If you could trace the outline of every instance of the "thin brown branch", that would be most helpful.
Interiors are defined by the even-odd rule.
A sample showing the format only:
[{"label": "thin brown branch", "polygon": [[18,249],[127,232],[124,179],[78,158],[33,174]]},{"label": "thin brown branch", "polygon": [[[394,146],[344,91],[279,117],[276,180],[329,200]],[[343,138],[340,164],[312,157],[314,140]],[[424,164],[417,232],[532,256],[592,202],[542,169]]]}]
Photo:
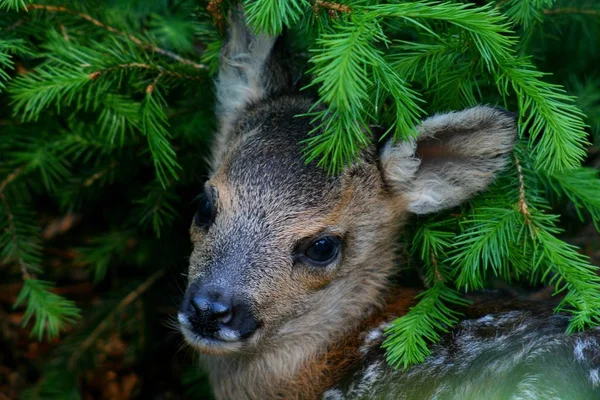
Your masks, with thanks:
[{"label": "thin brown branch", "polygon": [[112,169],[117,166],[117,161],[113,161],[108,167],[98,172],[97,172],[83,182],[83,187],[88,187],[92,185],[95,181],[99,179],[105,175]]},{"label": "thin brown branch", "polygon": [[519,209],[521,213],[524,217],[526,222],[528,223],[531,221],[530,217],[530,213],[528,207],[525,196],[525,190],[524,177],[521,165],[517,157],[514,155],[515,164],[517,168],[518,177],[519,183]]},{"label": "thin brown branch", "polygon": [[225,19],[222,13],[220,7],[223,0],[210,0],[206,8],[208,12],[211,16],[216,27],[222,33],[224,29],[224,21]]},{"label": "thin brown branch", "polygon": [[82,12],[76,11],[63,6],[59,6],[35,4],[31,4],[27,6],[27,10],[44,10],[50,12],[60,12],[75,15],[95,25],[108,31],[127,38],[137,45],[141,47],[163,55],[184,64],[190,65],[198,69],[208,70],[209,69],[206,65],[197,63],[191,60],[182,57],[177,54],[153,45],[142,42],[139,38],[121,31],[111,26],[105,24],[89,15]]},{"label": "thin brown branch", "polygon": [[141,69],[152,70],[160,71],[161,74],[173,76],[177,78],[193,80],[202,80],[202,78],[172,71],[166,70],[160,66],[134,62],[135,63],[131,63],[121,64],[102,70],[95,71],[89,74],[89,79],[94,80],[106,73],[121,69],[137,68]]},{"label": "thin brown branch", "polygon": [[25,263],[21,258],[19,261],[19,264],[21,271],[23,279],[24,280],[31,279],[32,277],[30,273],[29,273],[27,269],[27,265]]},{"label": "thin brown branch", "polygon": [[596,16],[600,17],[600,11],[590,9],[568,8],[559,8],[555,9],[550,9],[544,10],[544,14],[548,15],[559,14],[580,14]]},{"label": "thin brown branch", "polygon": [[439,271],[437,259],[433,250],[432,248],[430,251],[430,255],[432,266],[433,264],[434,270],[435,282],[443,282],[444,280],[440,272]]},{"label": "thin brown branch", "polygon": [[67,41],[71,40],[70,39],[65,26],[63,24],[59,24],[60,28],[62,34],[64,39]]},{"label": "thin brown branch", "polygon": [[24,169],[24,165],[17,168],[6,177],[0,184],[0,193],[1,195],[4,191],[5,187],[17,178],[23,170]]},{"label": "thin brown branch", "polygon": [[505,4],[510,0],[502,0],[498,2],[494,7],[497,9],[501,8],[504,4]]},{"label": "thin brown branch", "polygon": [[315,12],[317,12],[321,9],[327,9],[333,11],[344,13],[351,13],[351,9],[348,5],[332,2],[319,0],[315,0],[314,5]]},{"label": "thin brown branch", "polygon": [[317,18],[321,9],[327,9],[330,17],[334,18],[338,15],[335,13],[351,13],[351,8],[346,5],[333,2],[324,1],[320,0],[315,0],[313,7],[313,11],[315,15],[315,18]]},{"label": "thin brown branch", "polygon": [[[25,19],[21,19],[17,21],[11,25],[10,25],[4,29],[7,32],[9,32],[17,28],[25,22]],[[0,30],[2,30],[1,28]]]},{"label": "thin brown branch", "polygon": [[158,74],[151,84],[149,84],[146,88],[146,92],[148,95],[152,95],[154,89],[160,78],[161,78],[163,74],[162,72]]},{"label": "thin brown branch", "polygon": [[107,327],[108,327],[110,318],[116,314],[120,313],[129,305],[137,299],[144,293],[159,279],[164,275],[166,271],[165,269],[161,269],[153,274],[145,281],[133,291],[123,298],[109,316],[102,321],[86,339],[81,345],[78,352],[74,353],[69,360],[69,365],[73,368],[75,363],[81,356],[98,338]]}]

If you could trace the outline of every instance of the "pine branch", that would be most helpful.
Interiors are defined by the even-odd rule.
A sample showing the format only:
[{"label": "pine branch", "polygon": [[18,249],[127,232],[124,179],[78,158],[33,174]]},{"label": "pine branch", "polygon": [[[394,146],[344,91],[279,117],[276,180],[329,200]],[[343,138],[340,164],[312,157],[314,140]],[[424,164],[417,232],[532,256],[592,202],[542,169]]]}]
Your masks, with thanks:
[{"label": "pine branch", "polygon": [[503,75],[496,81],[503,96],[508,96],[508,87],[511,86],[517,95],[520,113],[520,126],[526,128],[531,137],[530,142],[536,153],[536,161],[538,168],[550,172],[559,171],[578,167],[586,154],[585,147],[588,143],[583,120],[583,114],[575,105],[572,97],[568,96],[560,85],[545,83],[539,79],[546,74],[536,71],[528,61],[521,59],[516,59],[509,61],[498,64]]},{"label": "pine branch", "polygon": [[568,8],[555,8],[557,9],[552,9],[544,10],[544,14],[548,15],[559,14],[578,14],[589,15],[597,17],[600,17],[600,11],[590,9]]},{"label": "pine branch", "polygon": [[145,197],[134,201],[141,206],[136,211],[136,218],[141,226],[150,226],[154,232],[155,236],[159,238],[162,229],[176,219],[177,215],[177,211],[174,203],[176,202],[177,196],[173,191],[156,185],[151,185],[146,189],[147,193]]},{"label": "pine branch", "polygon": [[495,10],[488,5],[480,8],[471,8],[467,4],[406,2],[398,4],[389,4],[367,7],[365,8],[381,18],[400,18],[425,30],[436,37],[435,33],[418,23],[418,19],[445,21],[467,32],[489,70],[493,71],[495,66],[498,62],[511,57],[516,40],[512,37],[503,17]]},{"label": "pine branch", "polygon": [[450,303],[454,306],[468,304],[460,294],[446,286],[442,281],[438,281],[430,288],[418,296],[419,302],[416,306],[411,308],[406,315],[394,321],[390,327],[385,332],[388,336],[383,344],[383,348],[387,349],[386,356],[387,360],[392,366],[407,368],[412,365],[420,363],[430,354],[428,343],[437,343],[440,338],[439,332],[446,332],[458,322],[459,313],[446,305]]},{"label": "pine branch", "polygon": [[[508,30],[501,15],[489,7],[472,9],[460,4],[426,4],[406,2],[406,3],[372,7],[368,9],[384,17],[404,18],[411,22],[413,18],[434,18],[449,22],[464,30],[469,34],[488,70],[494,76],[498,70],[502,75],[494,77],[503,96],[508,96],[508,87],[512,87],[518,95],[521,126],[529,128],[532,144],[538,139],[535,149],[540,167],[549,171],[573,168],[579,166],[585,154],[586,136],[581,112],[573,103],[573,99],[565,94],[561,86],[542,82],[543,74],[535,70],[529,61],[515,57],[513,48],[516,42]],[[430,31],[433,36],[437,35]]]},{"label": "pine branch", "polygon": [[470,304],[457,292],[446,285],[451,281],[451,270],[443,261],[447,256],[448,249],[452,247],[455,234],[451,229],[453,224],[447,220],[439,222],[426,222],[419,227],[413,239],[411,250],[411,254],[418,254],[426,272],[425,278],[428,289],[417,297],[419,301],[416,306],[411,308],[406,315],[393,321],[391,325],[386,331],[387,337],[382,346],[387,349],[386,356],[388,362],[393,366],[407,368],[412,365],[422,362],[430,353],[428,344],[439,342],[440,334],[447,332],[458,322],[458,318],[461,314],[451,308]]},{"label": "pine branch", "polygon": [[169,140],[170,135],[167,129],[168,122],[164,110],[166,103],[156,85],[160,75],[146,88],[146,95],[141,108],[141,124],[143,133],[146,135],[150,152],[153,158],[156,174],[159,181],[164,188],[169,186],[170,179],[178,179],[177,171],[181,169],[177,161],[175,152]]},{"label": "pine branch", "polygon": [[505,14],[514,24],[519,25],[525,30],[530,30],[532,26],[542,21],[543,14],[547,14],[547,8],[552,7],[556,0],[509,0],[502,5],[506,8]]},{"label": "pine branch", "polygon": [[41,272],[41,251],[40,230],[33,218],[32,212],[26,208],[24,204],[10,201],[11,199],[2,191],[0,194],[0,256],[3,263],[7,263],[15,262],[21,267],[23,278],[30,278],[30,272]]},{"label": "pine branch", "polygon": [[556,286],[558,291],[566,290],[567,294],[557,309],[557,311],[567,310],[573,314],[566,333],[580,331],[587,327],[600,325],[600,317],[597,311],[600,307],[600,277],[598,273],[598,268],[589,264],[588,258],[578,253],[577,248],[566,243],[556,237],[560,230],[555,227],[556,216],[536,213],[529,228],[529,234],[534,243],[533,263],[537,269],[543,269],[542,279],[545,279],[551,273],[555,274],[548,281]]},{"label": "pine branch", "polygon": [[584,221],[584,213],[588,212],[597,230],[600,230],[600,180],[598,170],[591,168],[580,168],[560,173],[548,173],[544,171],[537,171],[546,186],[550,187],[556,194],[568,198],[574,206],[581,220]]},{"label": "pine branch", "polygon": [[57,6],[37,4],[31,4],[27,6],[27,10],[44,10],[48,12],[69,13],[67,14],[75,15],[97,26],[110,32],[126,38],[130,41],[143,48],[170,58],[180,63],[190,65],[197,69],[208,70],[207,66],[182,57],[172,52],[144,42],[138,38],[130,34],[121,31],[111,26],[107,25],[85,13],[73,10],[63,6]]},{"label": "pine branch", "polygon": [[26,277],[22,288],[13,307],[17,307],[26,303],[26,307],[23,319],[23,325],[26,325],[34,316],[35,319],[32,330],[32,335],[35,335],[40,341],[46,333],[48,340],[57,337],[60,331],[66,329],[68,325],[72,324],[80,317],[80,313],[75,303],[60,296],[52,292],[53,284],[49,282]]},{"label": "pine branch", "polygon": [[18,10],[23,9],[27,7],[27,3],[29,3],[33,0],[0,0],[0,10],[6,9],[8,11],[13,10],[11,9]]},{"label": "pine branch", "polygon": [[103,106],[98,117],[98,122],[100,129],[100,134],[105,136],[111,144],[123,147],[126,142],[126,135],[135,131],[141,129],[140,113],[141,103],[134,101],[128,97],[112,93],[107,93],[102,101]]},{"label": "pine branch", "polygon": [[306,0],[290,0],[282,2],[278,0],[244,0],[244,11],[247,17],[248,24],[256,29],[257,32],[265,32],[271,35],[276,35],[280,34],[284,26],[290,26],[298,22],[303,12],[309,9],[310,3]]},{"label": "pine branch", "polygon": [[316,135],[306,140],[308,160],[322,157],[318,163],[327,167],[332,174],[339,171],[345,161],[353,159],[359,151],[370,143],[366,131],[368,124],[364,110],[368,108],[371,101],[369,90],[375,79],[384,77],[385,91],[389,94],[396,96],[396,132],[406,137],[413,133],[420,109],[416,104],[417,100],[416,93],[409,89],[404,81],[394,73],[382,56],[382,52],[373,46],[375,41],[385,41],[380,26],[370,19],[354,19],[352,24],[336,23],[334,33],[323,34],[317,41],[317,46],[310,61],[315,65],[310,71],[316,75],[310,86],[319,86],[320,99],[312,110],[318,109],[323,102],[328,105],[321,110],[309,113],[318,124],[311,134]]},{"label": "pine branch", "polygon": [[517,208],[504,208],[500,206],[480,206],[475,208],[473,213],[462,223],[465,227],[463,233],[456,238],[454,255],[451,260],[457,268],[457,275],[456,282],[459,288],[468,290],[482,289],[486,276],[487,267],[491,267],[495,275],[506,277],[510,269],[508,264],[510,245],[516,242],[522,223],[522,217]]},{"label": "pine branch", "polygon": [[600,139],[600,93],[597,89],[600,85],[600,79],[597,77],[591,77],[587,76],[583,79],[571,78],[566,86],[569,92],[575,96],[575,101],[577,105],[585,114],[585,121],[589,126],[592,137],[597,143]]},{"label": "pine branch", "polygon": [[[31,51],[22,39],[12,39],[10,40],[0,40],[0,94],[5,87],[5,83],[10,79],[10,77],[7,71],[14,69],[14,64],[12,60],[12,55],[16,54],[23,55],[32,55]],[[0,9],[2,8],[0,3]]]},{"label": "pine branch", "polygon": [[82,264],[90,268],[93,274],[93,283],[101,282],[105,277],[110,266],[119,262],[119,257],[125,254],[130,245],[130,240],[135,237],[135,233],[131,231],[120,231],[118,232],[113,232],[93,238],[87,246],[79,249],[78,248],[79,258]]}]

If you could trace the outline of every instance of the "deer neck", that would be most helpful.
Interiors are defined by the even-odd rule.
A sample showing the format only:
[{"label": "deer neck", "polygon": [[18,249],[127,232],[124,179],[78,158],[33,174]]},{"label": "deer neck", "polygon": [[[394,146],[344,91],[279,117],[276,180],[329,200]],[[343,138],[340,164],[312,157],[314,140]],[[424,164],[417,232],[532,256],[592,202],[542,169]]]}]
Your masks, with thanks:
[{"label": "deer neck", "polygon": [[217,399],[318,399],[328,389],[334,386],[356,370],[363,362],[365,356],[373,346],[378,346],[384,331],[390,321],[396,317],[404,315],[414,303],[414,297],[418,291],[404,289],[402,293],[396,296],[390,296],[384,307],[367,314],[360,324],[345,330],[340,330],[335,338],[317,334],[291,337],[283,343],[273,344],[259,354],[236,357],[222,357],[206,356],[204,360]]}]

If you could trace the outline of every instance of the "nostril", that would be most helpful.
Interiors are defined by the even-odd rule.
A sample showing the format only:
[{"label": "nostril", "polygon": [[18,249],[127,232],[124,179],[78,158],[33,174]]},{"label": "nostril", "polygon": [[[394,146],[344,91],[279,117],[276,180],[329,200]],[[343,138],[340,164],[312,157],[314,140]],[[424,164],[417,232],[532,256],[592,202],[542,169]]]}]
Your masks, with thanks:
[{"label": "nostril", "polygon": [[223,324],[227,324],[232,321],[233,315],[232,309],[228,306],[219,302],[213,303],[213,312],[215,319],[216,319]]},{"label": "nostril", "polygon": [[227,324],[233,320],[233,312],[230,306],[221,301],[215,301],[203,296],[195,296],[190,300],[196,316],[200,321],[204,321],[207,323],[211,321],[219,322],[223,324]]},{"label": "nostril", "polygon": [[210,310],[210,304],[209,300],[204,297],[198,296],[194,296],[191,301],[193,307],[197,315],[198,314],[207,314]]}]

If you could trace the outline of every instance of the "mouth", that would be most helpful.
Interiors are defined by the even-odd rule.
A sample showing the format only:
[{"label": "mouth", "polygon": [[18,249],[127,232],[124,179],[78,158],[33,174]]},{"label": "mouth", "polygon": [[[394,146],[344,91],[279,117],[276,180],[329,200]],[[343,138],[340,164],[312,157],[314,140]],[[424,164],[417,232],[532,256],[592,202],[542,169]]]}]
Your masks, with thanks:
[{"label": "mouth", "polygon": [[178,318],[180,329],[186,342],[191,346],[202,353],[217,355],[221,355],[225,354],[238,352],[242,347],[248,337],[242,337],[236,332],[230,329],[222,328],[208,335],[202,335],[195,331],[191,323],[183,316],[179,313]]}]

